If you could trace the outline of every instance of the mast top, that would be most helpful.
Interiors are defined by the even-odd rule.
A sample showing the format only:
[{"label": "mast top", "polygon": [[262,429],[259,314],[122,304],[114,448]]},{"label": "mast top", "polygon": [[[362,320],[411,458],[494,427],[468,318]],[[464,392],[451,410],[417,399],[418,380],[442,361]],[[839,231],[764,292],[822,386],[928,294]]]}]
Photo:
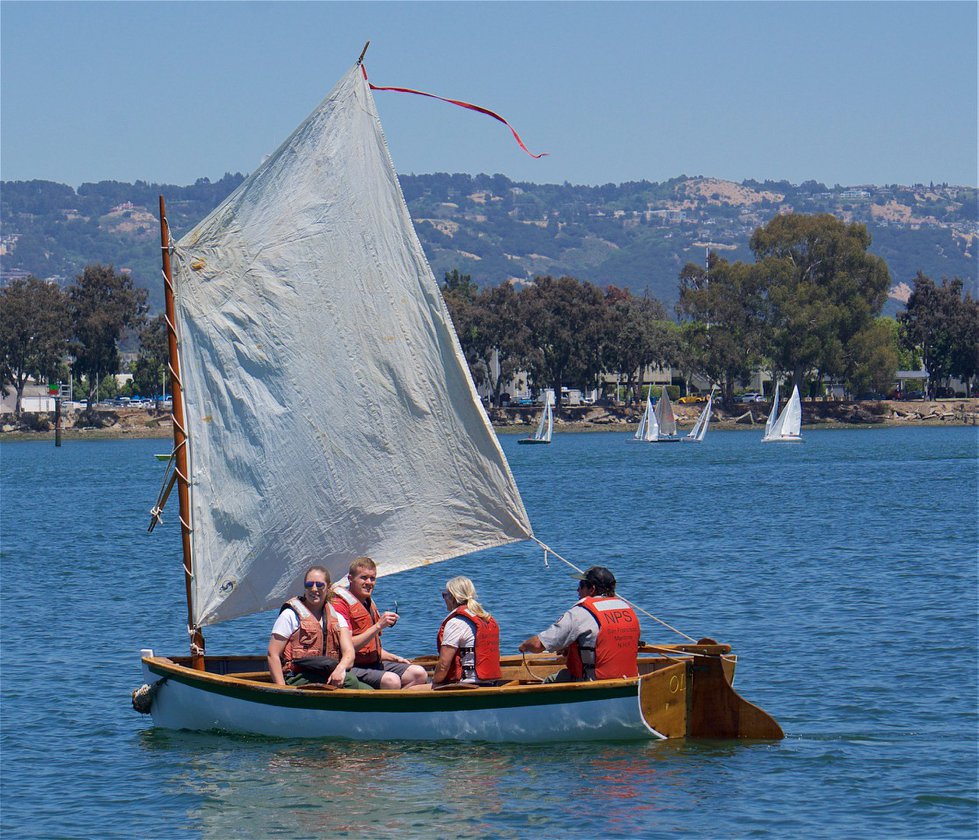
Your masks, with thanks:
[{"label": "mast top", "polygon": [[369,39],[365,44],[363,49],[357,61],[357,66],[361,65],[364,57],[370,44]]}]

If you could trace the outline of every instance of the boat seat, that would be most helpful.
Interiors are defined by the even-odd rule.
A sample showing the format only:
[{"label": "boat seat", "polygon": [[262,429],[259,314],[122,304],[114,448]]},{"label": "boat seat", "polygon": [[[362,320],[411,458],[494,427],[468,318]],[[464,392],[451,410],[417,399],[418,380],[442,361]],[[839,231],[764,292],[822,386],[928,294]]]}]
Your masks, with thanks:
[{"label": "boat seat", "polygon": [[251,672],[241,672],[229,673],[224,676],[234,677],[233,678],[259,682],[272,682],[271,674],[267,671],[253,671]]}]

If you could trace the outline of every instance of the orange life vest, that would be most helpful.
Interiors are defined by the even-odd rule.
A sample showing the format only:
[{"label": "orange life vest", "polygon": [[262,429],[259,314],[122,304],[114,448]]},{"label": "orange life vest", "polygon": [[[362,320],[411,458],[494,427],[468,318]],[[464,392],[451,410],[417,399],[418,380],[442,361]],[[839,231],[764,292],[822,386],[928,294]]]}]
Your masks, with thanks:
[{"label": "orange life vest", "polygon": [[640,638],[640,625],[638,617],[628,603],[614,596],[584,598],[577,604],[588,611],[598,625],[597,641],[594,648],[582,646],[576,640],[567,649],[567,668],[575,679],[599,680],[638,676],[637,659],[638,645]]},{"label": "orange life vest", "polygon": [[302,598],[292,598],[281,607],[280,613],[286,609],[293,609],[299,620],[299,626],[286,642],[281,655],[284,670],[289,669],[294,660],[309,656],[329,656],[340,659],[339,629],[336,621],[332,618],[329,604],[324,605],[324,619],[326,623],[325,647],[323,625],[309,610]]},{"label": "orange life vest", "polygon": [[[369,628],[379,620],[380,616],[372,600],[369,609],[355,596],[347,589],[343,587],[337,587],[334,591],[349,605],[349,612],[352,636],[356,636]],[[354,667],[373,668],[379,667],[381,654],[381,634],[379,631],[374,637],[355,652]]]},{"label": "orange life vest", "polygon": [[[437,634],[437,650],[441,649],[444,631],[448,621],[454,617],[460,617],[469,623],[473,629],[474,641],[472,648],[458,648],[447,673],[445,682],[458,682],[462,680],[475,678],[481,681],[501,679],[499,639],[499,626],[491,616],[485,618],[475,615],[465,606],[459,606],[444,619]],[[474,653],[474,668],[463,668],[462,657],[470,652]]]}]

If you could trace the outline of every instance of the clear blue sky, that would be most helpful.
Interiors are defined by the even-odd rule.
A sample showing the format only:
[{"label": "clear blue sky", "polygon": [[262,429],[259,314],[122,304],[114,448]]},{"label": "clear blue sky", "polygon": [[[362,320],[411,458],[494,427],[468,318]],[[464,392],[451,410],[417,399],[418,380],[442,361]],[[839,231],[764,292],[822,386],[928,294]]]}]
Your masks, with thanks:
[{"label": "clear blue sky", "polygon": [[395,164],[400,173],[484,172],[527,181],[590,184],[691,175],[851,184],[937,182],[977,185],[977,3],[971,2],[320,3],[5,2],[0,7],[0,177],[6,180],[47,179],[76,186],[104,179],[185,184],[235,171],[249,172],[290,133],[355,61],[365,40],[372,42],[365,62],[374,84],[414,87],[496,109],[513,123],[531,149],[551,153],[538,162],[524,156],[500,123],[432,100],[391,93],[375,94]]}]

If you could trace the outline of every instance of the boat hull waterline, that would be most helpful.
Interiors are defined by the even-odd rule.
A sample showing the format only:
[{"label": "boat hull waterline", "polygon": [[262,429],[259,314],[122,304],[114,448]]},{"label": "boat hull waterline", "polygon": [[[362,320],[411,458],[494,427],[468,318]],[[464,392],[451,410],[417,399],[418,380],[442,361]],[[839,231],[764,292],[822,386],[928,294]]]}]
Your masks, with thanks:
[{"label": "boat hull waterline", "polygon": [[[700,677],[695,669],[704,665],[701,660],[645,659],[642,677],[583,683],[541,683],[516,680],[505,686],[423,691],[357,691],[272,685],[265,674],[221,674],[200,671],[145,650],[142,661],[145,680],[154,686],[151,709],[154,725],[164,728],[284,737],[334,738],[360,740],[446,740],[531,743],[591,740],[650,740],[680,737],[781,738],[781,730],[765,713],[743,700],[731,687],[734,660],[709,657],[716,675]],[[772,723],[762,728],[731,726],[732,712],[735,719],[759,713]],[[705,731],[703,721],[716,718],[720,725],[716,732]],[[222,669],[226,659],[207,657]],[[708,692],[699,688],[713,679],[715,686]],[[517,668],[517,657],[508,666]]]}]

